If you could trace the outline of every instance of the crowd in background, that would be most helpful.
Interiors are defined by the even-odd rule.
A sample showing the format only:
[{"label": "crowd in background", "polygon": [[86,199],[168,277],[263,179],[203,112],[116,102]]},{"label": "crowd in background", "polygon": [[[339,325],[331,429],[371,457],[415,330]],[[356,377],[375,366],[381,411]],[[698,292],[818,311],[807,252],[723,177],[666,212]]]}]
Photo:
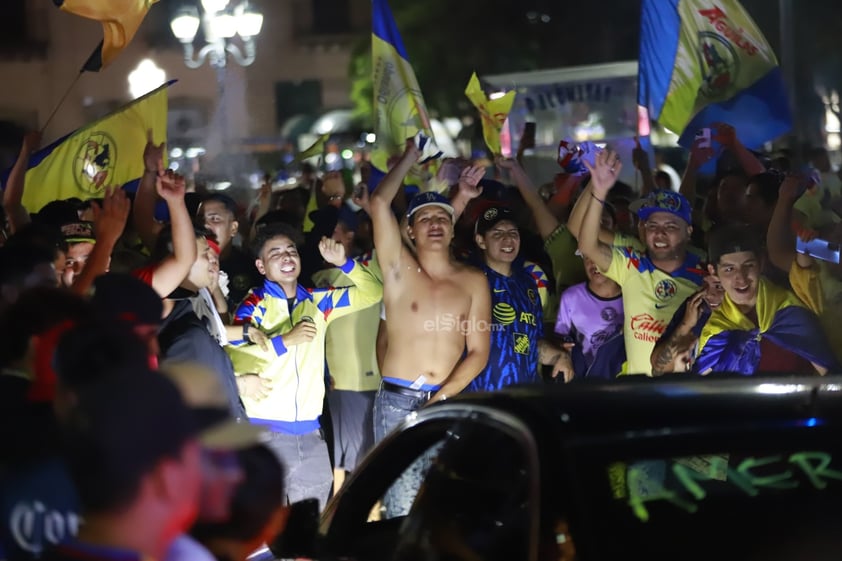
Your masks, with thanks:
[{"label": "crowd in background", "polygon": [[[25,183],[25,161],[41,140],[28,134],[4,188],[4,241],[0,251],[0,426],[3,454],[0,472],[0,559],[242,558],[282,533],[288,504],[311,497],[323,506],[374,443],[385,438],[408,412],[462,392],[492,391],[516,384],[568,382],[639,375],[707,375],[780,371],[824,374],[837,369],[842,349],[832,323],[842,300],[839,245],[842,241],[842,184],[824,149],[810,150],[803,163],[793,154],[748,151],[727,123],[712,126],[717,151],[700,141],[692,146],[680,185],[652,167],[647,153],[638,147],[632,156],[641,185],[633,187],[615,180],[624,162],[608,147],[585,164],[588,172],[530,179],[521,159],[427,161],[413,140],[384,176],[364,164],[355,185],[345,175],[302,164],[296,186],[275,192],[268,181],[246,208],[220,192],[200,193],[162,164],[165,146],[148,143],[141,157],[146,170],[135,193],[108,188],[100,200],[56,200],[33,214],[20,205]],[[396,495],[385,500],[390,516],[408,509]],[[425,171],[432,176],[423,185],[415,179]]]}]

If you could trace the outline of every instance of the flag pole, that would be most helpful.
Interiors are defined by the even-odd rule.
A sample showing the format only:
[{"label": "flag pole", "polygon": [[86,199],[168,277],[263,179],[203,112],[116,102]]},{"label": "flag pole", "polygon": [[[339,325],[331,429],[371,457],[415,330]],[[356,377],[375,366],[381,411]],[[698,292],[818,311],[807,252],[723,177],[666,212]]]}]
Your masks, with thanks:
[{"label": "flag pole", "polygon": [[62,96],[60,100],[47,119],[44,125],[41,129],[40,133],[43,134],[49,124],[59,109],[63,104],[66,101],[67,97],[78,81],[85,69],[79,70],[79,72],[66,90]]}]

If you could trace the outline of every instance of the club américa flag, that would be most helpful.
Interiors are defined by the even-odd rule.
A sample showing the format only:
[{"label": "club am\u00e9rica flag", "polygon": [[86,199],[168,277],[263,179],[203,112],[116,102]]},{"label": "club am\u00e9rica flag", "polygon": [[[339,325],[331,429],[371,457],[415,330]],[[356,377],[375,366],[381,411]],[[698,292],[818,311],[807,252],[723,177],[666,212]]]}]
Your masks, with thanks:
[{"label": "club am\u00e9rica flag", "polygon": [[680,135],[679,145],[690,147],[697,131],[715,122],[725,122],[734,126],[742,143],[750,148],[755,148],[784,134],[792,128],[792,117],[783,76],[774,53],[755,23],[737,0],[642,0],[638,104],[647,110],[650,118]]},{"label": "club am\u00e9rica flag", "polygon": [[27,211],[33,214],[52,201],[73,198],[85,200],[102,197],[106,187],[118,185],[132,191],[144,171],[143,154],[150,129],[153,133],[153,141],[156,145],[166,140],[168,99],[166,89],[176,81],[173,80],[104,117],[82,127],[34,153],[29,159],[22,202]]},{"label": "club am\u00e9rica flag", "polygon": [[103,40],[95,49],[85,64],[83,70],[96,72],[107,66],[132,40],[152,4],[159,0],[53,0],[54,4],[66,12],[101,22],[103,29]]},{"label": "club am\u00e9rica flag", "polygon": [[382,172],[386,172],[388,157],[403,153],[406,140],[421,131],[428,137],[434,138],[423,97],[391,10],[386,0],[372,0],[372,69],[374,104],[374,131],[376,135],[376,144],[372,156],[373,166]]}]

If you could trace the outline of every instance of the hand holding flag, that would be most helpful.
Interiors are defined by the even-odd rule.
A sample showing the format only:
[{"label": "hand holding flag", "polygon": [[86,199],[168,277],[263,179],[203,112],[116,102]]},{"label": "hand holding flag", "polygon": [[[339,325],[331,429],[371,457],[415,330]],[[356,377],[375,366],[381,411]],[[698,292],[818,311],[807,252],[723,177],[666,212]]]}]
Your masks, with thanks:
[{"label": "hand holding flag", "polygon": [[422,131],[420,131],[415,135],[414,140],[415,144],[421,152],[421,158],[418,163],[422,165],[439,158],[443,155],[442,151],[438,149],[434,139],[424,135]]},{"label": "hand holding flag", "polygon": [[732,122],[740,131],[742,143],[749,148],[756,148],[790,130],[792,119],[783,78],[774,53],[763,35],[738,0],[721,0],[715,3],[708,0],[643,0],[641,26],[638,104],[647,110],[650,117],[665,127],[680,134],[679,144],[688,147],[692,144],[696,131],[717,122]]}]

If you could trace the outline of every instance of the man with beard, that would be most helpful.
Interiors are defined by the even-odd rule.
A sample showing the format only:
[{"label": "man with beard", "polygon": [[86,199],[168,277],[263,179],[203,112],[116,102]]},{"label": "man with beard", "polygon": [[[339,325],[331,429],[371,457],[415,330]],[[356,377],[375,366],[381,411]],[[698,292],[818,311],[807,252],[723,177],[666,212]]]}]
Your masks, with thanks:
[{"label": "man with beard", "polygon": [[619,284],[624,292],[624,333],[627,361],[623,374],[651,374],[650,356],[654,347],[679,305],[701,285],[704,274],[698,257],[686,252],[692,231],[690,203],[681,195],[670,191],[654,191],[645,200],[637,212],[647,250],[641,252],[630,247],[612,247],[599,241],[600,221],[605,200],[622,166],[618,156],[613,151],[604,151],[597,155],[594,167],[586,164],[591,172],[592,191],[579,236],[579,247],[584,256],[592,260],[605,275]]}]

